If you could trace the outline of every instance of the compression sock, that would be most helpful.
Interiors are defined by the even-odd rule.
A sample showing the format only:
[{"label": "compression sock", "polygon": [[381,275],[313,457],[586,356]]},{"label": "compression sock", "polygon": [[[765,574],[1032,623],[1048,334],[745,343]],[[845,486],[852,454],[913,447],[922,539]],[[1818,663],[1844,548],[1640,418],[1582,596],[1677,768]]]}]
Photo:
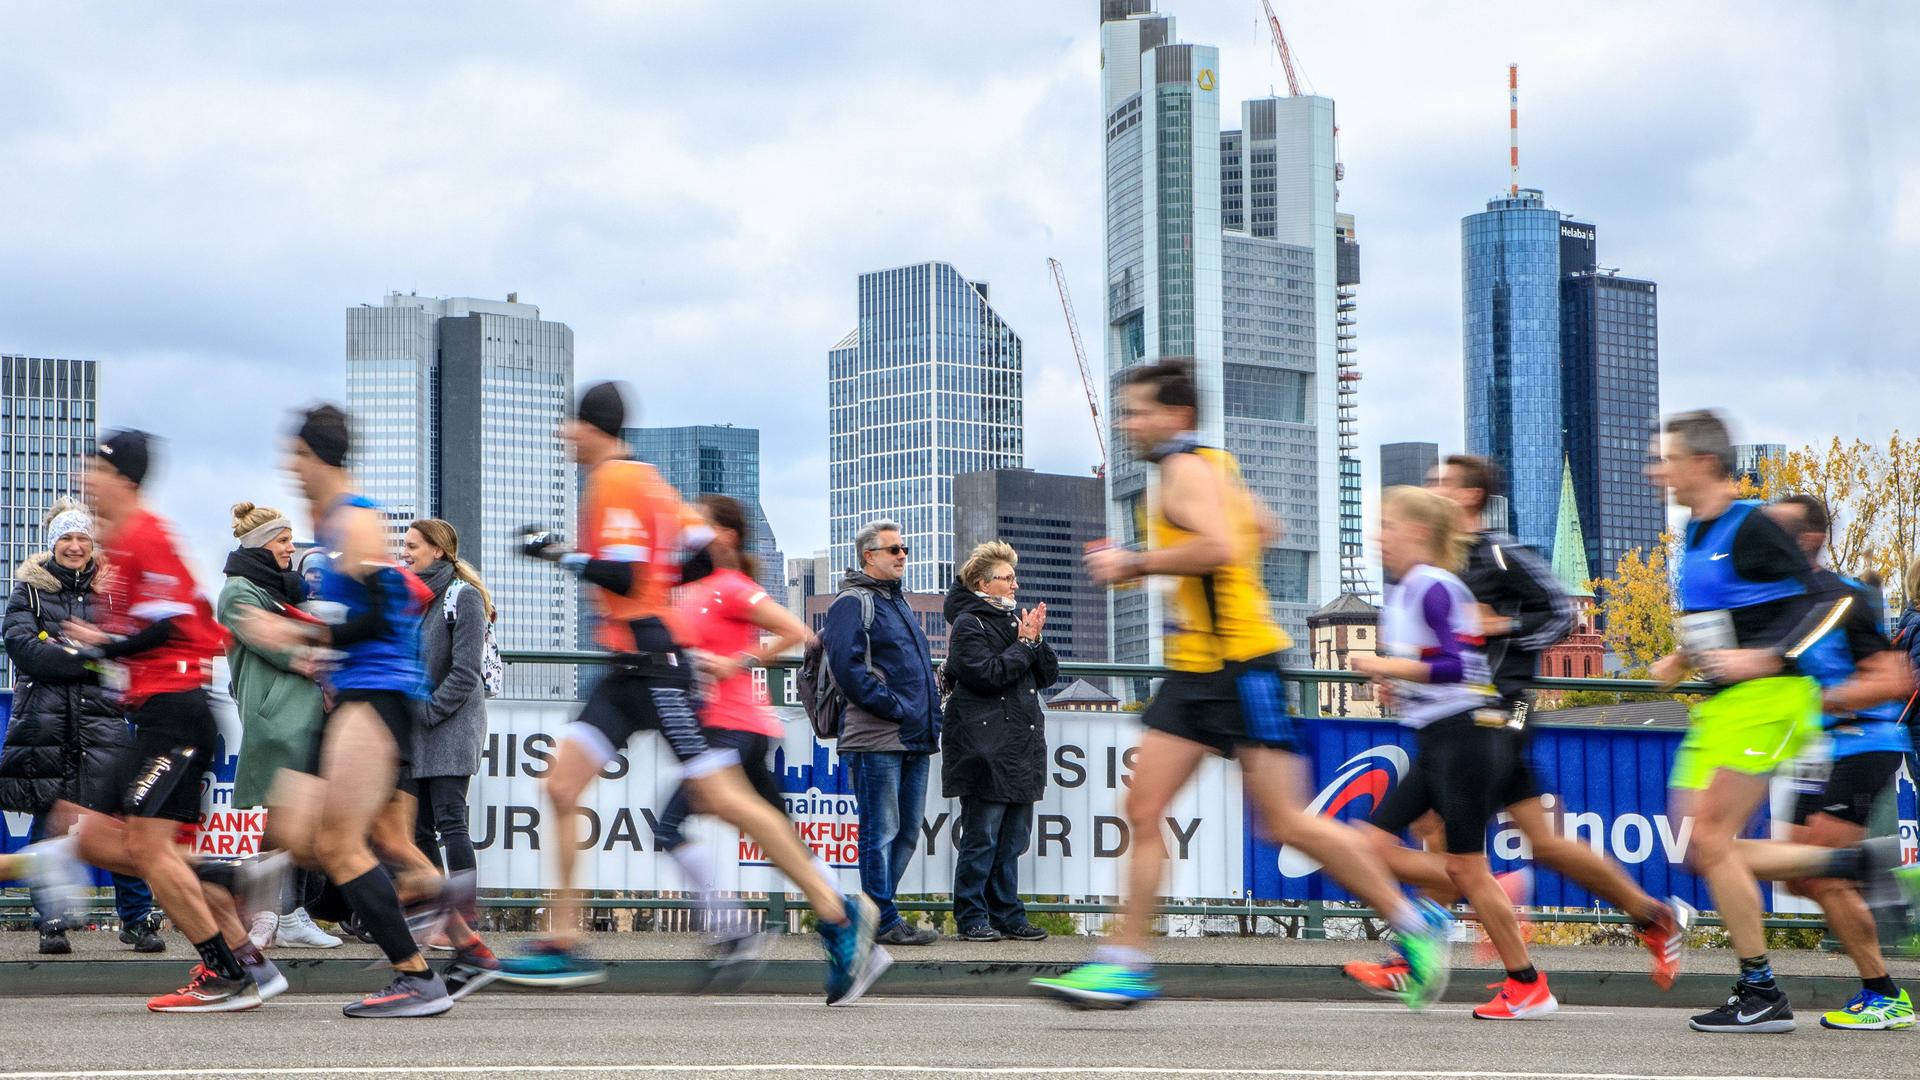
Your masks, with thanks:
[{"label": "compression sock", "polygon": [[245,979],[245,972],[239,961],[220,935],[216,933],[213,937],[204,942],[195,942],[194,946],[204,965],[216,974],[227,979]]},{"label": "compression sock", "polygon": [[383,867],[376,865],[372,870],[350,881],[339,883],[338,887],[390,963],[397,965],[417,955],[417,947],[410,932],[391,878]]},{"label": "compression sock", "polygon": [[1763,953],[1756,957],[1739,957],[1740,981],[1760,989],[1770,991],[1778,989],[1767,955]]}]

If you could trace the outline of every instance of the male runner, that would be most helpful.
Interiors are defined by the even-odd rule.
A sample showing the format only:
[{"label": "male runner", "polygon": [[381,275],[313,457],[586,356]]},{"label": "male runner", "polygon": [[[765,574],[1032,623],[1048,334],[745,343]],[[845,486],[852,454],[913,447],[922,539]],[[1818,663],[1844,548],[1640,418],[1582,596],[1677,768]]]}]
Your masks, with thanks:
[{"label": "male runner", "polygon": [[550,936],[520,956],[501,960],[503,980],[559,989],[604,981],[605,968],[576,956],[581,903],[572,886],[578,848],[573,839],[580,796],[622,746],[641,731],[660,731],[680,763],[683,783],[698,810],[720,818],[754,838],[778,868],[803,889],[816,914],[829,965],[827,1004],[852,1005],[892,962],[884,950],[872,946],[877,913],[865,895],[842,897],[819,869],[783,814],[757,795],[742,772],[736,751],[709,746],[689,698],[693,672],[669,593],[675,585],[704,576],[712,561],[696,550],[682,562],[682,551],[705,542],[706,530],[650,465],[627,459],[620,433],[627,414],[620,386],[605,381],[587,387],[565,432],[575,460],[588,471],[580,521],[583,551],[571,551],[536,526],[523,534],[522,553],[557,564],[593,585],[600,612],[599,640],[616,658],[574,721],[566,728],[543,785],[562,833],[546,846],[555,854],[560,887],[552,910]]},{"label": "male runner", "polygon": [[1739,957],[1740,976],[1724,1006],[1690,1018],[1693,1030],[1729,1033],[1783,1033],[1795,1027],[1790,1005],[1768,962],[1757,881],[1825,877],[1868,882],[1878,892],[1895,882],[1910,888],[1913,868],[1898,871],[1899,839],[1877,838],[1839,850],[1773,841],[1735,842],[1768,793],[1769,775],[1794,758],[1808,735],[1819,730],[1820,691],[1799,665],[1803,654],[1843,619],[1845,595],[1834,595],[1818,580],[1798,546],[1752,502],[1735,499],[1733,444],[1724,421],[1710,410],[1671,416],[1654,442],[1647,475],[1690,512],[1678,576],[1680,649],[1652,665],[1653,678],[1674,685],[1695,667],[1720,689],[1695,706],[1670,779],[1673,820],[1695,819],[1687,857],[1693,871],[1706,881]]},{"label": "male runner", "polygon": [[[1480,628],[1503,709],[1522,738],[1515,766],[1497,799],[1527,841],[1533,861],[1554,870],[1633,917],[1638,937],[1652,955],[1652,980],[1664,990],[1674,985],[1684,953],[1684,936],[1694,911],[1681,900],[1664,905],[1647,894],[1614,862],[1560,833],[1543,802],[1544,787],[1526,746],[1533,695],[1527,684],[1538,672],[1540,655],[1574,629],[1575,612],[1551,569],[1539,555],[1501,530],[1481,526],[1486,500],[1504,492],[1499,466],[1482,456],[1452,455],[1429,475],[1428,486],[1457,504],[1461,527],[1472,538],[1462,579],[1480,605]],[[1447,903],[1455,893],[1439,855],[1414,856],[1393,864],[1397,876]],[[1377,993],[1395,989],[1406,975],[1403,964],[1358,962],[1346,965],[1346,974]]]},{"label": "male runner", "polygon": [[[1848,596],[1849,603],[1841,623],[1802,655],[1801,665],[1822,687],[1823,721],[1830,739],[1801,760],[1807,770],[1795,779],[1797,794],[1791,840],[1837,849],[1863,840],[1875,801],[1894,781],[1908,747],[1908,735],[1899,718],[1914,682],[1907,658],[1886,638],[1880,593],[1819,565],[1820,553],[1830,536],[1830,517],[1819,499],[1805,495],[1790,495],[1764,510],[1799,546],[1827,591]],[[1914,1027],[1914,1012],[1908,992],[1893,984],[1880,949],[1873,916],[1853,883],[1829,879],[1788,881],[1793,891],[1820,903],[1832,933],[1840,940],[1861,975],[1862,989],[1844,1008],[1824,1014],[1821,1025],[1844,1030],[1884,1030]]]},{"label": "male runner", "polygon": [[1157,467],[1158,485],[1146,525],[1147,551],[1109,547],[1087,555],[1092,579],[1108,586],[1157,577],[1165,582],[1165,659],[1173,670],[1149,706],[1126,805],[1133,841],[1127,855],[1127,890],[1118,929],[1092,961],[1056,978],[1034,979],[1033,986],[1079,1008],[1129,1007],[1159,996],[1145,947],[1167,858],[1162,822],[1167,808],[1210,752],[1234,757],[1241,763],[1248,797],[1257,805],[1271,837],[1305,850],[1347,889],[1385,914],[1394,927],[1411,972],[1404,1000],[1419,1008],[1443,991],[1447,972],[1444,913],[1409,903],[1355,829],[1307,812],[1307,763],[1286,710],[1286,692],[1278,671],[1278,655],[1289,642],[1272,618],[1260,576],[1261,548],[1278,533],[1278,524],[1245,487],[1232,454],[1198,443],[1198,393],[1189,367],[1174,360],[1134,368],[1124,377],[1119,427],[1136,453]]},{"label": "male runner", "polygon": [[134,741],[115,763],[119,805],[80,808],[79,858],[98,867],[144,878],[173,923],[193,942],[201,960],[186,987],[149,1000],[149,1010],[161,1012],[218,1012],[251,1009],[286,989],[286,980],[247,938],[229,896],[204,888],[181,845],[190,841],[201,815],[200,788],[216,757],[218,733],[207,695],[213,657],[224,651],[224,637],[165,523],[145,506],[140,493],[154,460],[154,440],[142,431],[110,432],[89,458],[84,489],[102,531],[110,573],[105,576],[111,621],[104,629],[74,620],[63,629],[81,656],[96,664],[104,684],[118,692],[135,727]]}]

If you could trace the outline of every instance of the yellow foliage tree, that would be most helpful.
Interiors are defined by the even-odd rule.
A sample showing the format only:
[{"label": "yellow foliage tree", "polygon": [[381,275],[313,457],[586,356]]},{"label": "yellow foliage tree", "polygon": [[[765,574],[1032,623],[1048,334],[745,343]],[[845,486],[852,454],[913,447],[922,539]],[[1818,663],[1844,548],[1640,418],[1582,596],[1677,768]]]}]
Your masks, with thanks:
[{"label": "yellow foliage tree", "polygon": [[1590,580],[1586,586],[1598,597],[1605,644],[1622,663],[1622,677],[1646,678],[1651,664],[1675,649],[1673,595],[1669,558],[1676,537],[1667,531],[1652,549],[1632,549],[1619,559],[1613,577]]}]

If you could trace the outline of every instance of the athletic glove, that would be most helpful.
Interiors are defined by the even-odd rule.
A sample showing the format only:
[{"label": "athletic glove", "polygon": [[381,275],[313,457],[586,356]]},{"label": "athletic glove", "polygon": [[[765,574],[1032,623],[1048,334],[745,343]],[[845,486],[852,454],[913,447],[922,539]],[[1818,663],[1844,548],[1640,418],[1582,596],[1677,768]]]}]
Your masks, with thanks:
[{"label": "athletic glove", "polygon": [[559,562],[569,551],[560,536],[543,526],[533,524],[522,527],[519,534],[519,552],[525,556],[551,562]]}]

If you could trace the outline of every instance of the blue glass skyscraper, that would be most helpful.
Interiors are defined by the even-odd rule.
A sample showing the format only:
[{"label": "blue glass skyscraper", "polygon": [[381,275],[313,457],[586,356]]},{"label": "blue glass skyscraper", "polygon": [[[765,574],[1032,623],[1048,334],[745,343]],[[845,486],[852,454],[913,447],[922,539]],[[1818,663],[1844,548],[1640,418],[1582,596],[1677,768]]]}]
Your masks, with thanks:
[{"label": "blue glass skyscraper", "polygon": [[1539,190],[1525,189],[1489,200],[1486,210],[1462,221],[1462,257],[1467,451],[1489,457],[1503,468],[1508,476],[1510,528],[1522,542],[1550,553],[1555,534],[1564,445],[1562,429],[1560,310],[1561,305],[1560,214],[1548,206]]},{"label": "blue glass skyscraper", "polygon": [[622,437],[636,459],[650,464],[689,502],[708,494],[723,495],[739,501],[750,516],[753,550],[760,564],[757,580],[777,602],[786,603],[785,561],[761,504],[760,435],[758,429],[724,424],[622,429]]}]

